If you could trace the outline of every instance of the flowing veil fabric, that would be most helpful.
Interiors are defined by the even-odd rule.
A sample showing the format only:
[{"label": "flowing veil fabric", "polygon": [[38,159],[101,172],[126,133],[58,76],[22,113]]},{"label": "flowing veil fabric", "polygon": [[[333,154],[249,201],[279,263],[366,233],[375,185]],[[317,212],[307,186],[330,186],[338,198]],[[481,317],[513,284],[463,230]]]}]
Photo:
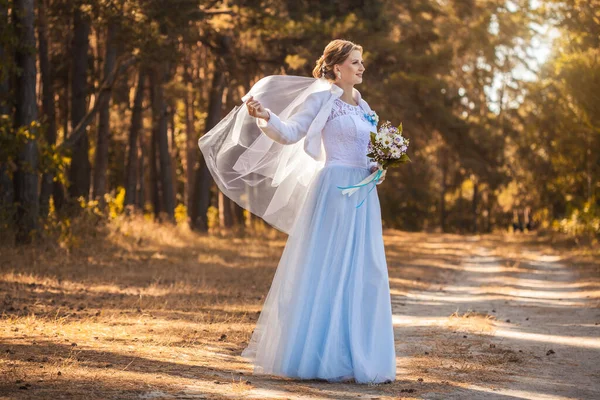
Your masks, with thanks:
[{"label": "flowing veil fabric", "polygon": [[[309,185],[314,176],[324,165],[324,161],[315,160],[303,150],[305,138],[296,143],[284,145],[276,142],[264,134],[256,124],[256,118],[249,115],[246,107],[242,104],[236,106],[214,127],[199,139],[198,144],[210,172],[220,190],[229,198],[278,229],[289,234],[299,211],[306,198]],[[272,75],[260,79],[241,100],[245,101],[251,95],[265,107],[271,110],[284,120],[289,118],[298,112],[308,95],[317,91],[330,90],[331,84],[325,79],[288,75]]]}]

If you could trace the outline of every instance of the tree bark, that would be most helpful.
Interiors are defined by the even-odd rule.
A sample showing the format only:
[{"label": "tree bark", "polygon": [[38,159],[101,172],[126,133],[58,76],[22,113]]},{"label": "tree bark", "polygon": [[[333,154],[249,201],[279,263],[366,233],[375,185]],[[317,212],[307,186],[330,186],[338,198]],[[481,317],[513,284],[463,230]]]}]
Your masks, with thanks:
[{"label": "tree bark", "polygon": [[186,91],[184,99],[185,105],[186,144],[186,153],[185,166],[186,180],[184,188],[184,200],[188,210],[190,210],[193,200],[194,171],[197,158],[197,152],[199,152],[197,145],[197,136],[194,125],[194,98],[193,85],[191,81],[191,75],[186,71]]},{"label": "tree bark", "polygon": [[173,190],[174,207],[175,207],[177,196],[179,189],[178,187],[177,170],[180,160],[179,150],[177,146],[176,137],[175,112],[176,106],[174,99],[170,99],[168,103],[168,123],[169,139],[168,144],[169,148],[171,171],[171,178]]},{"label": "tree bark", "polygon": [[164,96],[164,90],[163,85],[166,69],[164,63],[157,65],[152,69],[150,77],[154,95],[152,101],[153,125],[153,131],[155,136],[158,152],[160,169],[159,173],[161,185],[162,198],[165,212],[170,220],[174,221],[174,213],[175,203],[171,170],[172,166],[171,163],[168,143],[167,106]]},{"label": "tree bark", "polygon": [[479,187],[478,183],[474,179],[473,188],[472,209],[472,231],[473,233],[477,233],[478,229],[478,207]]},{"label": "tree bark", "polygon": [[146,176],[144,167],[146,158],[146,149],[144,141],[144,133],[143,131],[138,135],[139,139],[139,150],[138,152],[139,156],[138,169],[137,173],[139,185],[138,186],[135,201],[137,208],[143,211],[145,209],[146,193]]},{"label": "tree bark", "polygon": [[[146,73],[144,68],[139,68],[138,81],[133,105],[129,137],[129,141],[126,172],[126,188],[125,205],[136,204],[136,193],[138,185],[138,163],[142,164],[138,159],[138,142],[142,143],[140,132],[142,128],[143,116],[142,111]],[[140,180],[143,180],[142,168],[139,168],[140,174]],[[139,148],[143,148],[140,144]]]},{"label": "tree bark", "polygon": [[[36,50],[34,23],[34,0],[17,0],[14,2],[15,8],[15,30],[19,42],[19,46],[16,55],[16,64],[21,70],[21,74],[17,76],[16,87],[15,127],[28,126],[38,118],[38,113],[36,99]],[[38,179],[38,155],[37,142],[35,138],[27,140],[19,152],[17,158],[17,168],[14,179],[17,224],[16,243],[30,243],[38,228],[39,206]]]},{"label": "tree bark", "polygon": [[[87,105],[87,75],[90,23],[89,19],[78,7],[74,10],[74,26],[72,46],[72,82],[71,113],[71,135],[75,134],[75,129],[79,123],[83,120],[86,115]],[[83,136],[73,144],[72,151],[72,159],[69,171],[69,178],[70,182],[69,193],[72,198],[77,198],[82,196],[87,200],[89,194],[91,175],[91,166],[88,153],[89,151],[89,139],[85,131]]]},{"label": "tree bark", "polygon": [[150,154],[148,160],[150,168],[150,174],[151,196],[154,215],[155,213],[155,218],[158,218],[162,209],[162,203],[161,199],[160,192],[159,172],[157,162],[157,155],[156,134],[154,128],[151,133],[150,144]]},{"label": "tree bark", "polygon": [[[102,207],[105,203],[104,196],[107,190],[107,179],[108,157],[110,134],[110,95],[113,88],[108,88],[109,93],[107,94],[108,98],[99,108],[99,118],[97,134],[97,140],[95,154],[94,173],[92,197],[97,200]],[[105,47],[105,58],[103,70],[103,80],[107,80],[114,68],[116,62],[117,52],[116,37],[118,28],[118,24],[114,19],[109,24],[107,28],[107,35]]]},{"label": "tree bark", "polygon": [[447,152],[444,148],[442,151],[441,158],[442,181],[441,185],[442,185],[440,197],[440,224],[442,232],[447,232],[447,213],[445,197],[448,188],[447,184],[448,166],[448,156]]},{"label": "tree bark", "polygon": [[[14,191],[13,182],[9,175],[9,170],[10,166],[6,163],[0,160],[0,211],[7,210],[13,206],[14,200]],[[0,78],[0,115],[11,115],[12,111],[10,87],[10,83],[9,74],[4,73]],[[0,25],[4,26],[8,26],[9,21],[8,14],[8,10],[5,6],[5,3],[0,3]],[[0,43],[0,59],[4,60],[15,59],[10,48],[4,48]]]},{"label": "tree bark", "polygon": [[[210,203],[210,188],[212,180],[204,159],[200,151],[198,150],[200,157],[200,162],[195,174],[194,185],[194,199],[190,216],[190,225],[191,229],[199,231],[208,231],[208,225],[207,213]],[[221,117],[223,91],[225,86],[225,77],[221,67],[218,64],[215,68],[212,80],[209,101],[208,113],[205,124],[206,133],[219,122]]]},{"label": "tree bark", "polygon": [[[162,203],[160,193],[159,171],[158,164],[156,131],[154,121],[153,122],[150,138],[150,153],[148,158],[150,191],[155,218],[159,218],[160,213],[162,210]],[[156,87],[152,78],[152,73],[149,74],[150,80],[150,95],[151,105],[153,106],[155,102],[156,93]]]},{"label": "tree bark", "polygon": [[218,198],[219,218],[219,222],[220,228],[231,228],[233,225],[233,220],[232,211],[233,207],[232,205],[232,201],[219,190]]},{"label": "tree bark", "polygon": [[[56,112],[54,98],[52,65],[49,61],[49,56],[47,6],[48,0],[38,0],[38,33],[40,68],[42,83],[42,114],[46,124],[45,139],[48,145],[55,145],[57,137]],[[49,172],[45,172],[42,177],[40,200],[40,216],[45,217],[48,215],[50,198],[54,190],[54,174]]]}]

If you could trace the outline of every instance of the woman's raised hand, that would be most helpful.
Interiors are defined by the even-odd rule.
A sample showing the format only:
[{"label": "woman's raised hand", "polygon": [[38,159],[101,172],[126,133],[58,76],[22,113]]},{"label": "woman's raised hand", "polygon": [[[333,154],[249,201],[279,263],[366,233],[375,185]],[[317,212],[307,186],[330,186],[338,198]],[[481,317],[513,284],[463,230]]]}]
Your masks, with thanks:
[{"label": "woman's raised hand", "polygon": [[253,116],[253,117],[265,119],[267,122],[270,116],[268,111],[261,105],[259,101],[253,99],[251,95],[245,103],[248,109],[249,115]]}]

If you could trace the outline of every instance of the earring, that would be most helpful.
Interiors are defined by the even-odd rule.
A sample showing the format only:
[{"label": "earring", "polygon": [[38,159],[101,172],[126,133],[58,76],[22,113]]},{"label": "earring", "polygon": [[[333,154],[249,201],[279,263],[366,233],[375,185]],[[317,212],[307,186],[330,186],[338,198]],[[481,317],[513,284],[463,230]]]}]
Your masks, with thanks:
[{"label": "earring", "polygon": [[341,79],[341,73],[339,70],[337,73],[337,78],[340,79]]}]

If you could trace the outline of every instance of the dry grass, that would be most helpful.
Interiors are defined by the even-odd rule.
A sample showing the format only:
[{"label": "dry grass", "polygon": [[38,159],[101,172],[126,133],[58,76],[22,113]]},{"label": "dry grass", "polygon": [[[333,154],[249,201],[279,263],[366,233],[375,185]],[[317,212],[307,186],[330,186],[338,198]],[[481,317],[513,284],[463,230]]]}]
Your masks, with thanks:
[{"label": "dry grass", "polygon": [[[402,378],[391,385],[364,386],[306,383],[251,375],[251,366],[239,355],[250,337],[287,237],[276,233],[251,237],[197,235],[184,228],[152,223],[140,217],[123,218],[96,226],[73,226],[79,240],[63,247],[46,244],[18,248],[0,246],[0,392],[15,398],[51,399],[58,395],[85,399],[172,398],[196,393],[206,398],[265,397],[279,391],[303,397],[338,398],[349,390],[354,394],[367,393],[397,397],[402,389],[415,383],[422,372],[429,371],[429,389],[444,389],[448,384],[459,385],[480,374],[487,374],[493,379],[504,365],[521,363],[522,356],[487,345],[484,336],[493,334],[493,317],[473,312],[451,314],[443,331],[466,332],[475,336],[466,347],[462,342],[448,342],[447,337],[435,330],[427,340],[431,347],[430,355],[411,354]],[[472,249],[472,244],[460,235],[408,234],[388,229],[385,238],[392,293],[398,296],[443,285]]]},{"label": "dry grass", "polygon": [[458,311],[452,314],[448,317],[447,328],[454,331],[477,334],[486,334],[493,335],[494,329],[494,324],[495,316],[484,313],[468,311],[461,315]]},{"label": "dry grass", "polygon": [[3,388],[19,393],[20,387],[29,383],[37,396],[51,397],[54,392],[84,393],[106,399],[109,393],[130,393],[133,397],[154,387],[167,392],[172,384],[222,381],[230,390],[241,391],[246,385],[239,371],[249,373],[249,367],[237,356],[246,343],[273,275],[286,238],[264,239],[201,236],[180,227],[155,224],[140,218],[127,219],[123,218],[81,235],[80,246],[67,250],[60,247],[0,248],[0,299],[2,305],[1,350],[0,382]]}]

